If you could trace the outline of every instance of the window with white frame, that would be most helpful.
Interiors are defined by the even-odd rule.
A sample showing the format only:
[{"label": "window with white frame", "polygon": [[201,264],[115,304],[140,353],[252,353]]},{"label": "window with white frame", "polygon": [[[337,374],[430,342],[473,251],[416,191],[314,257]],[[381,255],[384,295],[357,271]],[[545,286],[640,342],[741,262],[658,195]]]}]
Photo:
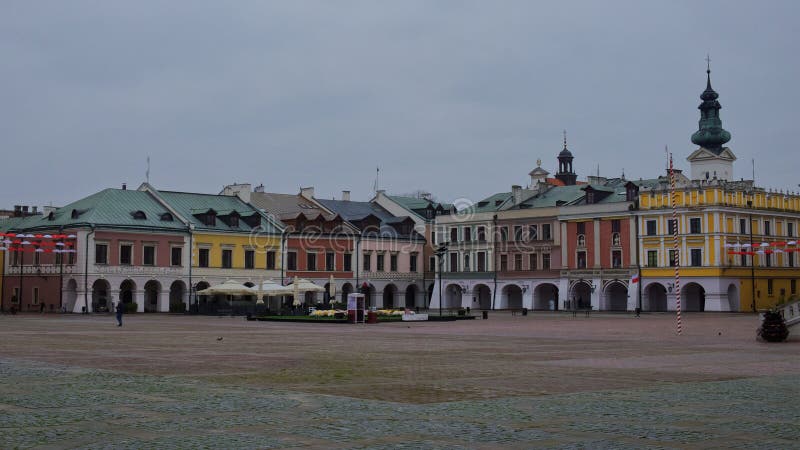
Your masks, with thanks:
[{"label": "window with white frame", "polygon": [[95,243],[95,264],[108,264],[108,245],[105,243]]},{"label": "window with white frame", "polygon": [[155,245],[149,244],[145,244],[143,247],[143,265],[150,266],[154,266],[156,263],[156,249]]},{"label": "window with white frame", "polygon": [[130,265],[134,262],[132,260],[133,252],[133,245],[130,243],[120,243],[119,250],[119,265]]},{"label": "window with white frame", "polygon": [[702,266],[702,249],[695,248],[690,250],[690,265],[695,267],[699,267]]}]

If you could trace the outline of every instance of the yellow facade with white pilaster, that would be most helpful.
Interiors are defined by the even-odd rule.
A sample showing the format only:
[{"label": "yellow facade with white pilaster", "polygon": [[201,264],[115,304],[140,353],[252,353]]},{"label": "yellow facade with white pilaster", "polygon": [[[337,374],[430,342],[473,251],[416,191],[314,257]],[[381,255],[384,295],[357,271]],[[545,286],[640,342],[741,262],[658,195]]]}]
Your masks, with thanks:
[{"label": "yellow facade with white pilaster", "polygon": [[[752,182],[729,182],[713,180],[709,183],[685,180],[675,191],[678,228],[678,247],[682,310],[748,311],[765,309],[797,296],[800,273],[797,256],[794,251],[800,223],[800,195],[751,188]],[[673,212],[669,187],[666,182],[640,191],[638,216],[640,260],[642,265],[643,302],[661,296],[658,291],[663,287],[669,300],[667,309],[673,309],[675,301],[675,268],[671,261],[674,239],[670,224]],[[755,250],[753,255],[737,254],[751,248]]]}]

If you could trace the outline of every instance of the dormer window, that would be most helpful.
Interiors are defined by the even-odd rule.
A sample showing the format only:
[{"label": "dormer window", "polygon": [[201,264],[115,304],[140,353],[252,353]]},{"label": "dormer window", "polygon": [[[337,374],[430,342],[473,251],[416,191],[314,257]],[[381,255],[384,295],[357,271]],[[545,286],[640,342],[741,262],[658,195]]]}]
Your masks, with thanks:
[{"label": "dormer window", "polygon": [[136,220],[146,220],[147,218],[146,214],[143,211],[139,210],[132,213],[131,213],[133,218]]},{"label": "dormer window", "polygon": [[168,213],[165,213],[161,214],[160,219],[162,221],[168,221],[170,222],[174,220],[172,214],[167,212]]},{"label": "dormer window", "polygon": [[207,210],[193,210],[192,213],[203,225],[208,226],[216,226],[216,218],[217,212],[211,208]]},{"label": "dormer window", "polygon": [[80,217],[80,215],[84,213],[86,211],[84,210],[73,209],[71,212],[71,217],[72,219],[76,219]]},{"label": "dormer window", "polygon": [[638,190],[636,186],[632,183],[627,187],[626,192],[626,201],[635,201],[638,193]]},{"label": "dormer window", "polygon": [[589,190],[587,190],[586,193],[586,203],[589,204],[594,204],[595,202],[595,196],[593,191]]},{"label": "dormer window", "polygon": [[55,216],[54,211],[50,211],[47,217],[47,218],[50,222],[51,221],[55,220]]},{"label": "dormer window", "polygon": [[233,215],[229,216],[229,223],[228,223],[230,227],[239,227],[239,216],[236,214],[231,214]]}]

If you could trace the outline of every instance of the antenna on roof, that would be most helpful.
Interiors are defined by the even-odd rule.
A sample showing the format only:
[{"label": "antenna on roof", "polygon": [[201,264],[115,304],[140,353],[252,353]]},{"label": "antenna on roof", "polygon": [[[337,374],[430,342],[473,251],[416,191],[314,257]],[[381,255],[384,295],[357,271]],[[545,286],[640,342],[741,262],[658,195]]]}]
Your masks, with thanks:
[{"label": "antenna on roof", "polygon": [[373,191],[376,195],[379,189],[379,170],[380,172],[379,166],[376,166],[376,176],[373,187]]},{"label": "antenna on roof", "polygon": [[150,164],[150,159],[149,154],[146,159],[147,164],[146,173],[146,181],[149,185]]}]

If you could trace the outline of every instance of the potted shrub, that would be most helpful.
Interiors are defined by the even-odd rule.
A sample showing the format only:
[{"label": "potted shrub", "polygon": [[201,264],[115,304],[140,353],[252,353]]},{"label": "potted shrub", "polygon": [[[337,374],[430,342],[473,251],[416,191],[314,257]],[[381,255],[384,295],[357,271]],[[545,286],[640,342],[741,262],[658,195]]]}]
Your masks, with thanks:
[{"label": "potted shrub", "polygon": [[125,303],[125,313],[133,313],[137,312],[138,308],[138,304],[135,302],[131,302],[129,303]]},{"label": "potted shrub", "polygon": [[775,309],[771,309],[764,313],[761,327],[757,330],[757,336],[762,339],[768,342],[780,342],[785,341],[789,333],[785,321],[781,312]]}]

